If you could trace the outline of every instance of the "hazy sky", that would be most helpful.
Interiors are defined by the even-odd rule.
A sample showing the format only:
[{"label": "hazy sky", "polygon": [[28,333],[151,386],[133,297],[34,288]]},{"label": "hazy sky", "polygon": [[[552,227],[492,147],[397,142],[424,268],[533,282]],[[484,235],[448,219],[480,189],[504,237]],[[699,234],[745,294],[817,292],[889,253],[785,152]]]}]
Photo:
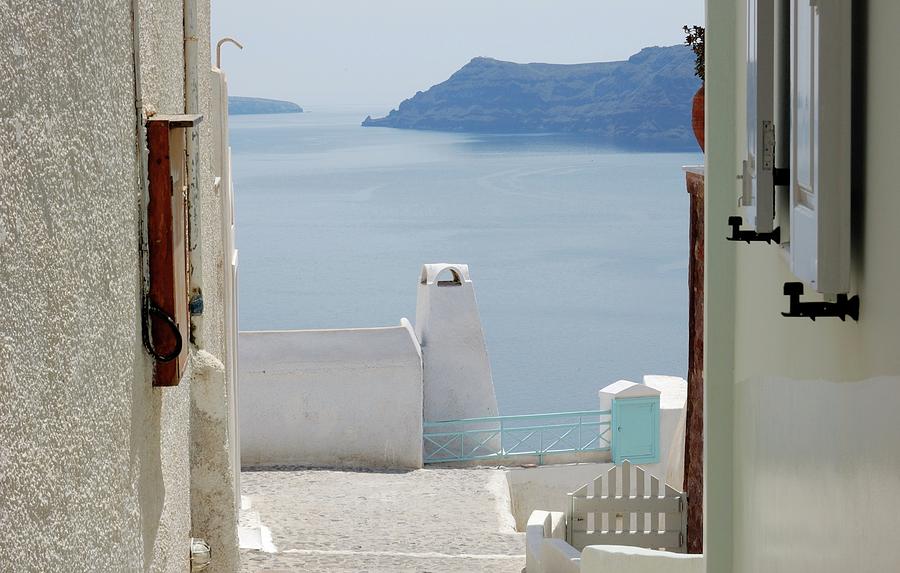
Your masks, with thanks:
[{"label": "hazy sky", "polygon": [[375,113],[396,106],[401,100],[444,80],[473,57],[484,56],[519,62],[571,63],[622,60],[646,46],[683,43],[682,24],[703,24],[703,0],[213,0],[212,32],[213,44],[222,36],[233,36],[245,45],[243,52],[232,46],[223,46],[223,67],[228,74],[230,94],[288,99],[308,108],[339,105],[369,105]]}]

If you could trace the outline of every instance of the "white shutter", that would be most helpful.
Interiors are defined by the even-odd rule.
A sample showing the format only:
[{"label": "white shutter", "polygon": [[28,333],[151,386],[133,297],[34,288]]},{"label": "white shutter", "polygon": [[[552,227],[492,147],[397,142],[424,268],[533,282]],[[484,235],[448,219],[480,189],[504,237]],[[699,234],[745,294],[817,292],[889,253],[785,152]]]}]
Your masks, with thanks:
[{"label": "white shutter", "polygon": [[774,168],[775,154],[774,93],[775,55],[775,13],[774,0],[747,0],[748,11],[747,16],[747,158],[744,163],[742,205],[750,208],[745,211],[747,222],[759,232],[772,232],[774,224]]},{"label": "white shutter", "polygon": [[792,0],[791,60],[791,268],[796,276],[809,283],[819,292],[832,294],[848,292],[850,287],[851,85],[851,0]]}]

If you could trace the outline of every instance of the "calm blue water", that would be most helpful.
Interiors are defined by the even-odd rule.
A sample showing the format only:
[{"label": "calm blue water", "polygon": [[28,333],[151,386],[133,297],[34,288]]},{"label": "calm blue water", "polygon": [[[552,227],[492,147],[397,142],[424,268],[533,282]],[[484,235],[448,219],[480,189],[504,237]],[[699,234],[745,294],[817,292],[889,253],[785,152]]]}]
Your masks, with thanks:
[{"label": "calm blue water", "polygon": [[501,412],[507,414],[596,408],[597,389],[620,378],[639,379],[643,373],[686,374],[687,314],[688,199],[680,166],[702,161],[699,154],[628,153],[556,136],[483,136],[358,127],[365,113],[314,113],[230,118],[240,271],[240,326],[241,330],[355,327],[393,325],[405,316],[414,321],[417,278],[423,262],[468,262],[479,302]]}]

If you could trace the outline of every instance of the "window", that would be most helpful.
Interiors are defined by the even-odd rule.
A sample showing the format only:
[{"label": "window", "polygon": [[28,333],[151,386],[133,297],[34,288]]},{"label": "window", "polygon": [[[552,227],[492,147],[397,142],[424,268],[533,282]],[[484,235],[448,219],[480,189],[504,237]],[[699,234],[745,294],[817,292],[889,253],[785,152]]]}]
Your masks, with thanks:
[{"label": "window", "polygon": [[792,0],[791,22],[791,172],[790,191],[791,245],[790,256],[792,272],[822,293],[834,294],[849,292],[850,284],[851,88],[851,2],[844,0]]},{"label": "window", "polygon": [[741,204],[747,208],[747,222],[761,233],[772,232],[774,225],[775,113],[774,104],[775,52],[775,15],[774,0],[747,0],[747,155],[742,173],[743,189]]},{"label": "window", "polygon": [[[747,0],[747,156],[743,166],[742,205],[748,208],[747,219],[760,234],[772,231],[775,223],[775,185],[789,185],[789,199],[781,202],[778,217],[790,230],[789,245],[791,271],[799,278],[825,294],[848,293],[850,286],[851,87],[851,36],[852,4],[851,0]],[[787,145],[790,159],[789,177],[776,168],[776,146]],[[784,53],[789,39],[790,64],[775,59],[777,54]],[[790,123],[789,138],[783,126],[775,126],[776,117]],[[789,23],[781,23],[789,6]],[[782,68],[789,64],[789,74]]]}]

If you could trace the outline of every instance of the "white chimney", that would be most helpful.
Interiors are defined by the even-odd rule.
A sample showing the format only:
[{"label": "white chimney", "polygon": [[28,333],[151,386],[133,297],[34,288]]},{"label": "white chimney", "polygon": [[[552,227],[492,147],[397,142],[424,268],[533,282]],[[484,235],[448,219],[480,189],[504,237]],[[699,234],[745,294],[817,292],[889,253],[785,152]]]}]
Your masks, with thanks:
[{"label": "white chimney", "polygon": [[467,264],[442,264],[423,265],[418,288],[415,333],[422,347],[424,367],[424,420],[428,422],[499,415],[492,379],[491,370],[473,286]]}]

